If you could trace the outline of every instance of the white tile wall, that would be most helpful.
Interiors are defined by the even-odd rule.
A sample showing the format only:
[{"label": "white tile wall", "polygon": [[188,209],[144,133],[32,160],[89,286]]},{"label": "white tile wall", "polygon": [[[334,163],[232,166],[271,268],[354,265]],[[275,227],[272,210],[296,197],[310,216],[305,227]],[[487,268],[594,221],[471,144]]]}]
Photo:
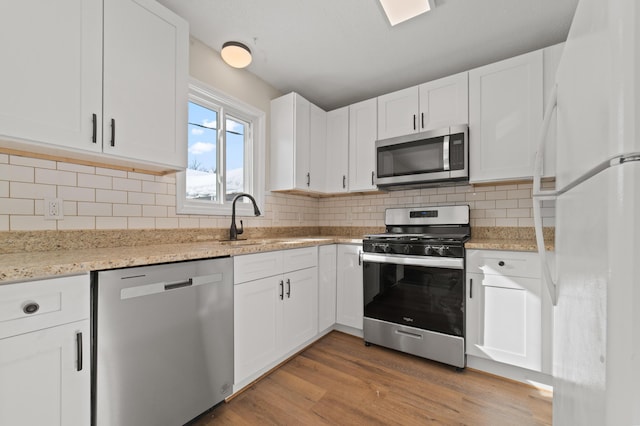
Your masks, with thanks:
[{"label": "white tile wall", "polygon": [[[0,231],[37,230],[102,229],[224,228],[229,225],[229,217],[186,215],[176,215],[175,180],[174,175],[158,176],[12,155],[0,154]],[[532,213],[531,184],[509,184],[492,186],[463,186],[400,191],[381,194],[343,196],[319,199],[288,194],[272,193],[265,196],[264,216],[243,218],[246,227],[316,226],[383,226],[385,209],[391,207],[455,204],[470,204],[473,226],[533,226]],[[63,199],[63,220],[44,220],[44,197],[57,197]],[[554,226],[555,206],[553,202],[543,202],[544,226]]]}]

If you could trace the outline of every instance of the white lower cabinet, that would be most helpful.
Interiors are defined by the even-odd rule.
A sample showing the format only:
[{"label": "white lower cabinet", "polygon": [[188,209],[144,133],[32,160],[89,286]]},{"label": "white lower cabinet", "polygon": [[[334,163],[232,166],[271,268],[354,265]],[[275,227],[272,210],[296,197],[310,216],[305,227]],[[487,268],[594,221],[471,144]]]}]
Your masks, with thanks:
[{"label": "white lower cabinet", "polygon": [[318,253],[318,330],[323,331],[334,325],[336,321],[336,292],[337,270],[337,244],[319,246]]},{"label": "white lower cabinet", "polygon": [[337,276],[336,319],[336,323],[342,325],[354,328],[359,330],[363,330],[363,268],[361,259],[362,249],[362,245],[344,245],[342,244],[337,246]]},{"label": "white lower cabinet", "polygon": [[[240,256],[234,257],[234,316],[235,384],[241,386],[256,378],[290,355],[308,340],[316,336],[318,331],[318,304],[317,247],[305,248]],[[255,271],[264,270],[265,276],[255,278]],[[243,281],[248,276],[250,280]]]},{"label": "white lower cabinet", "polygon": [[0,285],[0,425],[86,425],[90,423],[90,364],[89,275],[83,275],[22,283]]},{"label": "white lower cabinet", "polygon": [[550,335],[543,324],[547,324],[549,319],[543,317],[549,313],[542,296],[542,284],[539,259],[537,253],[482,250],[467,250],[466,337],[466,354],[536,371],[543,371],[544,352],[550,350]]}]

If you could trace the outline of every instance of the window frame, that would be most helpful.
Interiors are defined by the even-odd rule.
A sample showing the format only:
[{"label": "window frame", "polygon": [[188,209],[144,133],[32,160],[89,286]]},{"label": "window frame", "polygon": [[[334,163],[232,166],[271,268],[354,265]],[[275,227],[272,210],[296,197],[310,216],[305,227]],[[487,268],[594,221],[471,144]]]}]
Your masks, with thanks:
[{"label": "window frame", "polygon": [[[251,123],[248,129],[251,133],[252,141],[250,150],[245,145],[245,191],[254,197],[263,215],[264,215],[265,178],[265,163],[266,113],[200,81],[190,77],[188,100],[205,107],[209,105],[219,107],[220,121],[223,125],[219,132],[226,132],[226,115]],[[199,215],[230,216],[232,212],[231,202],[225,200],[227,194],[219,194],[219,199],[223,202],[215,202],[204,200],[186,199],[186,170],[176,173],[176,214]],[[253,206],[249,203],[239,201],[236,205],[236,216],[255,216]],[[226,159],[223,155],[222,161],[226,180]],[[247,169],[251,171],[251,182],[247,182]],[[221,147],[217,146],[217,153],[224,151]],[[249,150],[251,155],[246,155]],[[247,201],[246,197],[241,201]]]}]

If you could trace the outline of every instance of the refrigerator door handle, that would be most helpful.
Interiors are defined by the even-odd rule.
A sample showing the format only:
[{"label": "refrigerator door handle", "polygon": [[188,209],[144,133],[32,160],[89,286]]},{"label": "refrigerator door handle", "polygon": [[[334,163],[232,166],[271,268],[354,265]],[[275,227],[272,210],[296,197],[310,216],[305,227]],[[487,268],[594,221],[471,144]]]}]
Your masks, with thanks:
[{"label": "refrigerator door handle", "polygon": [[557,195],[557,191],[541,191],[541,180],[543,172],[544,160],[544,153],[547,135],[553,112],[557,107],[557,85],[553,86],[545,111],[543,122],[541,128],[535,160],[533,178],[533,211],[536,241],[542,268],[543,279],[546,284],[553,305],[557,305],[557,284],[553,281],[547,257],[543,234],[543,228],[541,212],[541,201],[546,200],[555,199]]}]

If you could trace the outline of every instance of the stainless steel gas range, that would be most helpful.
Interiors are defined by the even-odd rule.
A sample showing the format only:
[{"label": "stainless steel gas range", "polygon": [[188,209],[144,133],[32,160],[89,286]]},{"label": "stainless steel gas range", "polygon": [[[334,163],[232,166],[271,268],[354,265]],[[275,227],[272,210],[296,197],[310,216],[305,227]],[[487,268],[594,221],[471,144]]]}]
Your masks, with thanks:
[{"label": "stainless steel gas range", "polygon": [[447,206],[387,209],[385,215],[386,233],[366,236],[363,241],[364,337],[366,344],[376,344],[455,366],[461,368],[465,366],[465,274],[464,243],[470,238],[469,206]]}]

